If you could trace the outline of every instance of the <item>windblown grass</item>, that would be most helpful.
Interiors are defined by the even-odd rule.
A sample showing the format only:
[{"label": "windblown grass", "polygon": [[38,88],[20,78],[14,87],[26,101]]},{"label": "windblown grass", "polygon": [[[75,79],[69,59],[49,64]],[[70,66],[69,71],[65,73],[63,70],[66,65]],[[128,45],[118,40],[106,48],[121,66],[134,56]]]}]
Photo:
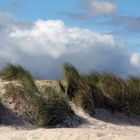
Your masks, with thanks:
[{"label": "windblown grass", "polygon": [[104,74],[100,80],[100,87],[105,95],[109,98],[112,98],[110,99],[114,100],[114,103],[116,100],[116,103],[120,101],[121,102],[120,98],[121,99],[123,99],[123,97],[125,93],[124,94],[127,85],[126,84],[123,80],[116,76],[111,74],[106,74],[105,76]]},{"label": "windblown grass", "polygon": [[0,78],[2,78],[4,80],[9,80],[9,81],[21,79],[24,77],[27,77],[28,79],[32,79],[32,77],[29,71],[28,71],[19,65],[8,64],[8,65],[4,67],[0,73]]},{"label": "windblown grass", "polygon": [[38,113],[39,117],[39,119],[38,124],[42,126],[43,125],[51,127],[57,125],[55,124],[59,124],[64,123],[64,122],[69,115],[73,114],[73,112],[69,104],[67,96],[65,94],[57,92],[57,91],[50,87],[50,88],[47,89],[45,105],[44,105],[42,109],[41,107]]},{"label": "windblown grass", "polygon": [[[37,100],[38,100],[34,94],[33,95],[31,98],[30,95],[26,94],[26,92],[25,92],[23,87],[20,84],[20,86],[12,84],[9,84],[5,86],[6,92],[4,95],[4,100],[5,98],[6,102],[15,113],[16,111],[16,113],[27,121],[34,125],[36,125],[36,112],[38,111],[37,109],[39,102],[37,104]],[[32,100],[29,99],[33,98],[32,99]],[[35,102],[32,101],[34,100]]]},{"label": "windblown grass", "polygon": [[37,126],[42,127],[52,127],[58,125],[56,124],[64,123],[68,115],[74,114],[69,104],[69,100],[76,104],[76,105],[81,107],[84,111],[90,115],[93,115],[95,112],[95,108],[103,108],[108,109],[114,111],[120,111],[130,116],[140,115],[140,78],[131,77],[126,81],[115,75],[111,74],[101,74],[94,71],[88,74],[80,74],[72,64],[66,63],[64,66],[64,80],[60,81],[59,84],[63,92],[59,92],[48,86],[44,91],[39,90],[34,82],[34,78],[32,76],[27,70],[22,67],[18,65],[9,65],[4,68],[0,73],[0,77],[4,80],[17,80],[19,84],[17,85],[7,85],[6,90],[5,98],[14,104],[14,109],[26,120],[31,123]]},{"label": "windblown grass", "polygon": [[10,100],[11,101],[14,107],[13,109],[17,112],[17,114],[21,116],[27,121],[34,125],[38,126],[39,127],[52,127],[58,124],[64,123],[65,119],[66,121],[67,116],[73,114],[73,111],[72,111],[67,98],[65,94],[60,93],[50,88],[46,91],[46,96],[47,97],[43,98],[42,97],[32,93],[32,96],[31,94],[26,95],[26,93],[22,87],[16,86],[9,84],[8,86],[7,84],[5,98]]},{"label": "windblown grass", "polygon": [[68,84],[67,87],[68,90],[66,92],[70,100],[71,100],[77,105],[81,107],[84,111],[90,115],[93,115],[95,112],[95,106],[101,106],[101,105],[103,101],[103,96],[98,87],[97,88],[97,84],[99,80],[99,74],[95,72],[93,74],[93,72],[88,75],[79,74],[75,67],[73,65],[69,64],[65,64],[64,67],[64,71],[65,73],[64,78]]},{"label": "windblown grass", "polygon": [[92,116],[95,112],[94,100],[92,92],[92,87],[88,84],[87,83],[85,80],[86,79],[82,79],[79,81],[78,90],[75,95],[74,100],[73,100],[76,105],[80,107],[87,113]]},{"label": "windblown grass", "polygon": [[134,90],[132,91],[140,92],[140,78],[134,77],[132,77],[132,76],[128,78],[127,82],[128,86],[132,88]]},{"label": "windblown grass", "polygon": [[82,79],[83,83],[88,84],[86,85],[90,86],[92,95],[93,97],[95,107],[99,107],[100,108],[104,106],[104,103],[105,97],[103,93],[99,87],[99,81],[101,77],[102,76],[98,73],[93,71],[93,72],[86,75],[80,75],[80,79]]},{"label": "windblown grass", "polygon": [[[140,93],[138,89],[139,89],[138,82],[133,79],[132,78],[128,80],[128,84],[123,80],[119,77],[111,74],[106,74],[108,75],[103,75],[100,81],[100,87],[104,94],[109,100],[106,101],[112,101],[110,102],[106,102],[106,107],[108,104],[110,109],[111,108],[115,110],[121,111],[128,115],[132,116],[138,114],[140,114],[139,112],[140,108]],[[137,83],[134,83],[135,82]]]},{"label": "windblown grass", "polygon": [[66,116],[73,113],[70,107],[67,99],[65,94],[62,95],[62,94],[58,92],[51,89],[46,91],[46,97],[44,98],[38,89],[39,88],[35,85],[34,80],[31,74],[26,70],[20,66],[15,66],[10,65],[10,67],[6,66],[6,71],[9,69],[14,68],[14,73],[12,69],[12,71],[9,77],[9,73],[8,73],[4,71],[5,69],[2,72],[2,78],[5,80],[17,80],[19,81],[19,85],[17,86],[10,84],[6,86],[6,91],[5,98],[12,100],[14,106],[14,110],[21,116],[26,120],[34,125],[41,127],[50,127],[58,124],[59,123],[63,123],[63,122],[66,118]]},{"label": "windblown grass", "polygon": [[130,116],[138,115],[140,114],[139,109],[140,111],[140,79],[138,78],[131,77],[126,81],[122,79],[118,76],[113,74],[101,74],[97,72],[94,71],[88,74],[80,74],[73,65],[69,64],[65,64],[64,67],[65,75],[65,79],[68,84],[67,86],[68,90],[66,91],[69,96],[70,100],[74,101],[78,106],[82,107],[84,111],[90,114],[94,114],[95,112],[95,108],[103,108],[111,110],[112,112],[117,111],[121,111]]},{"label": "windblown grass", "polygon": [[78,71],[77,71],[73,65],[68,63],[65,63],[64,66],[64,78],[66,82],[66,89],[65,93],[67,94],[70,99],[72,99],[74,96],[78,89],[79,75]]}]

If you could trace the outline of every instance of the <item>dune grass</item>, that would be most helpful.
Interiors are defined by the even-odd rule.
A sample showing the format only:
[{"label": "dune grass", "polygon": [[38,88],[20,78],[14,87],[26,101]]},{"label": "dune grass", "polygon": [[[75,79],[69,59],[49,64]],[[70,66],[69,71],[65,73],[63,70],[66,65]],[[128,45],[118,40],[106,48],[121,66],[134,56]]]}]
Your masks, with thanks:
[{"label": "dune grass", "polygon": [[76,105],[80,107],[87,113],[92,116],[95,112],[94,100],[92,92],[92,87],[85,81],[86,80],[82,78],[82,79],[79,80],[78,89],[78,90],[75,95],[73,101]]},{"label": "dune grass", "polygon": [[69,63],[65,63],[64,66],[64,78],[66,82],[66,91],[65,92],[71,100],[72,100],[72,99],[77,91],[78,89],[79,75],[78,71],[76,69],[73,65]]},{"label": "dune grass", "polygon": [[119,77],[119,76],[112,74],[101,74],[97,72],[94,71],[88,74],[80,74],[73,65],[69,64],[65,64],[64,66],[65,76],[65,80],[67,81],[68,85],[67,85],[69,90],[66,91],[69,96],[70,93],[70,99],[76,103],[77,105],[82,107],[84,111],[90,114],[94,114],[95,112],[95,108],[104,108],[112,111],[112,112],[116,111],[120,111],[125,113],[126,115],[131,116],[140,115],[140,79],[135,77],[131,77],[126,81]]},{"label": "dune grass", "polygon": [[9,81],[21,79],[24,77],[28,77],[26,78],[31,79],[33,78],[30,73],[30,72],[26,70],[26,69],[19,65],[9,64],[7,65],[1,70],[0,74],[0,78],[2,78],[4,80],[8,80]]},{"label": "dune grass", "polygon": [[103,103],[104,98],[103,97],[102,93],[98,87],[98,82],[100,78],[100,77],[99,73],[93,72],[87,75],[83,74],[79,74],[75,67],[71,64],[68,63],[64,64],[64,78],[67,84],[67,90],[64,92],[68,95],[69,99],[73,101],[76,105],[81,107],[84,111],[90,115],[93,115],[95,112],[95,106],[101,107]]},{"label": "dune grass", "polygon": [[[22,87],[20,84],[20,86],[12,84],[7,84],[5,87],[6,93],[5,91],[4,98],[6,100],[6,104],[8,104],[12,110],[18,114],[18,116],[20,116],[28,122],[34,125],[36,125],[35,122],[36,124],[36,119],[37,105],[39,104],[36,104],[37,98],[34,96],[30,97],[30,95],[26,94],[26,93]],[[30,102],[31,97],[32,99]],[[32,101],[34,100],[35,102]]]},{"label": "dune grass", "polygon": [[105,96],[111,100],[112,100],[112,101],[114,104],[116,109],[121,111],[122,109],[123,103],[124,105],[124,98],[126,93],[127,95],[127,86],[123,80],[116,76],[111,74],[106,74],[102,76],[99,83],[100,85],[100,87]]},{"label": "dune grass", "polygon": [[120,111],[125,113],[126,115],[131,116],[140,115],[140,79],[135,77],[129,77],[128,80],[124,80],[116,75],[112,74],[101,74],[94,71],[88,74],[83,74],[79,73],[73,65],[65,62],[64,67],[64,79],[59,82],[60,87],[62,90],[62,92],[56,91],[51,87],[47,87],[44,91],[39,90],[35,83],[34,84],[34,79],[30,72],[24,68],[18,65],[8,65],[0,72],[0,76],[3,80],[7,80],[11,81],[13,80],[17,80],[19,84],[17,85],[10,85],[12,84],[7,85],[6,90],[5,98],[11,99],[17,110],[22,117],[29,122],[39,127],[53,127],[60,123],[64,123],[67,117],[68,116],[74,113],[69,105],[69,101],[71,101],[81,108],[90,115],[95,115],[95,108],[104,108],[113,111]]},{"label": "dune grass", "polygon": [[5,98],[12,100],[13,104],[15,108],[14,108],[17,112],[21,116],[30,123],[39,127],[50,127],[58,124],[59,123],[63,123],[66,118],[68,115],[73,113],[70,106],[65,94],[62,95],[62,94],[56,91],[51,89],[46,91],[46,98],[42,97],[42,94],[34,82],[34,78],[32,76],[27,70],[20,66],[16,65],[9,65],[1,71],[1,78],[4,80],[17,80],[19,84],[20,85],[16,85],[10,84],[5,87],[6,91]]},{"label": "dune grass", "polygon": [[43,125],[51,127],[56,125],[57,124],[62,123],[66,120],[67,116],[68,116],[74,113],[71,108],[69,104],[69,103],[68,99],[66,95],[57,91],[50,87],[47,89],[46,96],[46,100],[44,106],[39,109],[38,114],[39,112],[39,117],[38,124],[42,126]]},{"label": "dune grass", "polygon": [[[110,102],[106,102],[107,105],[108,103],[108,107],[113,109],[114,110],[121,111],[130,116],[138,115],[140,114],[139,109],[140,111],[140,94],[139,90],[138,81],[133,81],[132,78],[127,81],[125,81],[119,77],[115,75],[109,74],[105,74],[105,76],[104,74],[100,80],[100,87],[104,94]],[[135,82],[137,83],[134,83]]]}]

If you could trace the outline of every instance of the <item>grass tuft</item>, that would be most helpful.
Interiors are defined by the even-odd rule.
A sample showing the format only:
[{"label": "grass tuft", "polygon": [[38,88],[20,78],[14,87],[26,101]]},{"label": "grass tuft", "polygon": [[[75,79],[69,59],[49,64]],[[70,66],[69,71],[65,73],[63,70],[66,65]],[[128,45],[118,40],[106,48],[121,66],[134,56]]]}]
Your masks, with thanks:
[{"label": "grass tuft", "polygon": [[80,107],[87,113],[92,116],[94,113],[95,115],[94,97],[93,99],[92,89],[90,85],[88,84],[87,83],[85,80],[81,79],[79,82],[78,89],[78,91],[76,92],[74,100],[73,100],[76,105]]},{"label": "grass tuft", "polygon": [[32,79],[32,76],[29,71],[28,71],[19,65],[8,64],[8,65],[4,67],[0,73],[0,78],[2,78],[4,80],[9,80],[9,81],[21,79],[24,77],[27,77],[28,79]]},{"label": "grass tuft", "polygon": [[64,66],[64,78],[66,82],[66,91],[65,92],[71,100],[72,100],[72,99],[77,91],[78,89],[79,75],[78,71],[76,69],[73,65],[69,63],[65,63]]},{"label": "grass tuft", "polygon": [[65,94],[58,92],[52,88],[51,87],[47,89],[46,98],[45,104],[39,109],[38,114],[39,118],[38,121],[38,125],[41,126],[47,126],[52,127],[58,124],[64,123],[64,122],[69,115],[73,114],[73,112],[69,104],[68,99]]},{"label": "grass tuft", "polygon": [[9,69],[10,72],[12,67],[13,68],[14,68],[14,75],[12,70],[10,76],[5,74],[7,74],[7,72],[3,71],[3,75],[2,75],[5,80],[16,80],[16,78],[19,82],[19,85],[15,85],[9,84],[5,87],[6,91],[5,98],[9,100],[13,104],[14,108],[13,109],[21,116],[27,121],[34,125],[41,127],[51,127],[56,125],[59,123],[63,123],[65,119],[66,119],[68,115],[73,113],[70,106],[67,98],[65,94],[62,94],[58,92],[51,88],[47,88],[45,95],[46,96],[41,96],[45,94],[40,92],[36,85],[32,76],[29,72],[20,66],[15,66],[10,65],[10,67],[6,67],[6,71]]}]

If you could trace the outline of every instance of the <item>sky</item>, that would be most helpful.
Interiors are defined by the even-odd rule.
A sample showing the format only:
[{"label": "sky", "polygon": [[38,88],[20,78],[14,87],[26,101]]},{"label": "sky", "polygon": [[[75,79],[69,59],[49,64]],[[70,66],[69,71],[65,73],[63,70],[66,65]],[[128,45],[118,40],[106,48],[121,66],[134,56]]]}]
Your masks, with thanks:
[{"label": "sky", "polygon": [[0,0],[0,68],[9,63],[22,65],[30,71],[36,77],[43,79],[57,79],[62,78],[63,72],[63,64],[66,62],[72,63],[80,72],[85,73],[95,70],[101,72],[106,72],[118,74],[121,76],[126,76],[130,75],[139,76],[140,74],[140,7],[139,9],[140,1],[138,0]]}]

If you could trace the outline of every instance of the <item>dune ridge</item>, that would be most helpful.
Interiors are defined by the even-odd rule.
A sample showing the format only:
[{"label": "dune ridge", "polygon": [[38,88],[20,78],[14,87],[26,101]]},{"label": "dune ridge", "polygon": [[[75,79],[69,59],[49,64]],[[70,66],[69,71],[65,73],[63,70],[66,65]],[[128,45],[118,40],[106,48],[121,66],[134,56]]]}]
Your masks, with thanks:
[{"label": "dune ridge", "polygon": [[[140,138],[140,121],[137,119],[128,117],[123,114],[119,112],[115,112],[114,114],[106,110],[102,109],[96,109],[96,114],[92,117],[85,113],[79,108],[73,105],[73,109],[75,113],[77,116],[72,117],[67,119],[66,121],[68,122],[69,126],[56,126],[61,128],[48,129],[42,128],[36,128],[32,126],[21,118],[16,116],[16,114],[10,112],[10,111],[7,107],[5,110],[5,114],[2,115],[8,116],[6,117],[8,118],[2,117],[6,119],[7,120],[4,121],[9,123],[0,125],[0,140],[48,140],[79,140],[77,139],[86,140],[118,140],[116,139],[123,140],[132,140],[130,139],[139,140]],[[52,83],[48,81],[36,81],[36,85],[42,86],[47,83]],[[0,85],[1,93],[4,93],[4,88],[3,88],[5,84],[8,84],[8,82],[0,82]]]}]

